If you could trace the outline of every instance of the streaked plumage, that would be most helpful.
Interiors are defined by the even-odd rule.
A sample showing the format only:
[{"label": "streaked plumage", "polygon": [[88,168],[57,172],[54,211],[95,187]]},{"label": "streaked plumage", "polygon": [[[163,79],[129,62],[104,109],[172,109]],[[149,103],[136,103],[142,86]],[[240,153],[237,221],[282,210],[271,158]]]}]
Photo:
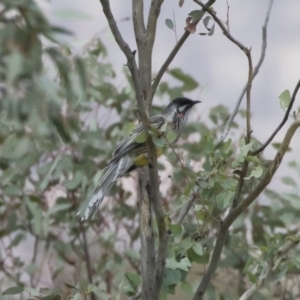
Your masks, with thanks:
[{"label": "streaked plumage", "polygon": [[[147,147],[145,142],[141,143],[137,143],[135,140],[143,131],[143,125],[141,124],[134,129],[132,133],[124,138],[118,145],[112,155],[112,158],[102,174],[104,174],[100,181],[88,197],[85,203],[78,214],[82,216],[82,219],[87,219],[92,214],[94,215],[104,198],[109,192],[114,183],[121,177],[139,167],[147,166]],[[157,128],[159,130],[164,126],[167,132],[171,131],[177,134],[170,144],[175,144],[179,138],[180,134],[186,123],[189,112],[193,105],[201,101],[194,101],[187,98],[178,98],[170,102],[161,115],[157,115],[150,118],[151,127]],[[162,151],[158,148],[158,156],[160,156]],[[169,143],[164,139],[165,147]]]}]

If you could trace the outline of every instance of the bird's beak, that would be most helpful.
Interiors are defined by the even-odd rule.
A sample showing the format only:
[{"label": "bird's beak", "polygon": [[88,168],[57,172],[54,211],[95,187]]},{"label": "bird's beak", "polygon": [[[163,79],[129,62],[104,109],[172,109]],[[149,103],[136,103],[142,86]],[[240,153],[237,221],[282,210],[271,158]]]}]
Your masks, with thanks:
[{"label": "bird's beak", "polygon": [[199,100],[195,100],[194,102],[193,100],[193,105],[203,102]]}]

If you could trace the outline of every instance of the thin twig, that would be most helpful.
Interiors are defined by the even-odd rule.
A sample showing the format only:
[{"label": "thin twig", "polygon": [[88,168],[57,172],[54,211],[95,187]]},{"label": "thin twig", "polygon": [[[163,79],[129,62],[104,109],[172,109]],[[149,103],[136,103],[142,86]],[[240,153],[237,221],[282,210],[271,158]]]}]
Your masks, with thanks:
[{"label": "thin twig", "polygon": [[175,34],[175,38],[177,44],[178,41],[177,34],[176,23],[176,22],[174,10],[173,8],[173,18],[174,26],[174,30],[173,30]]},{"label": "thin twig", "polygon": [[250,143],[251,135],[251,127],[250,123],[251,115],[251,90],[253,78],[253,73],[252,62],[251,51],[247,49],[246,53],[248,60],[248,79],[246,97],[246,144]]},{"label": "thin twig", "polygon": [[256,155],[262,152],[270,143],[276,135],[284,125],[285,124],[287,120],[294,103],[298,92],[300,87],[300,80],[299,80],[294,90],[292,95],[291,100],[285,114],[283,119],[276,129],[275,130],[264,144],[259,148],[251,153],[251,155]]},{"label": "thin twig", "polygon": [[[248,80],[247,84],[246,101],[246,136],[245,140],[246,144],[249,144],[251,139],[251,127],[250,123],[251,115],[251,90],[253,78],[252,59],[251,55],[251,51],[247,48],[245,52],[248,60]],[[243,164],[242,170],[240,174],[239,181],[235,194],[232,204],[232,208],[236,207],[242,191],[242,189],[244,186],[244,177],[246,176],[248,169],[249,163],[246,159]]]},{"label": "thin twig", "polygon": [[[152,104],[153,98],[159,84],[162,77],[182,46],[190,35],[191,34],[189,31],[185,31],[184,33],[176,44],[164,63],[163,64],[157,74],[152,84],[148,94],[147,99],[146,101],[148,106]],[[206,3],[206,7],[209,7],[214,4],[216,0],[210,0]],[[202,19],[199,19],[198,23]],[[203,12],[206,10],[202,10]]]},{"label": "thin twig", "polygon": [[[186,216],[189,212],[190,210],[193,206],[194,202],[197,198],[196,199],[195,194],[192,194],[190,197],[189,202],[188,200],[180,210],[179,213],[174,222],[176,224],[182,224],[183,221]],[[199,187],[197,193],[198,193],[200,189]]]},{"label": "thin twig", "polygon": [[229,21],[229,13],[230,7],[228,1],[229,0],[226,0],[227,8],[227,16],[226,23],[228,32],[230,32]]},{"label": "thin twig", "polygon": [[[267,45],[267,28],[273,3],[274,0],[270,0],[269,3],[268,7],[264,24],[262,28],[262,41],[261,54],[258,62],[253,71],[252,80],[256,77],[263,62],[265,57]],[[222,134],[219,141],[220,142],[224,141],[228,134],[230,129],[230,127],[239,110],[240,105],[243,98],[247,90],[248,82],[247,82],[242,90],[242,91],[235,105],[234,109],[229,118],[227,121]]]},{"label": "thin twig", "polygon": [[236,45],[242,50],[245,52],[247,48],[240,42],[234,38],[226,28],[222,21],[218,18],[213,10],[209,7],[200,1],[198,0],[192,0],[196,3],[201,6],[203,10],[210,14],[210,15],[219,26],[223,32],[224,35],[231,41]]}]

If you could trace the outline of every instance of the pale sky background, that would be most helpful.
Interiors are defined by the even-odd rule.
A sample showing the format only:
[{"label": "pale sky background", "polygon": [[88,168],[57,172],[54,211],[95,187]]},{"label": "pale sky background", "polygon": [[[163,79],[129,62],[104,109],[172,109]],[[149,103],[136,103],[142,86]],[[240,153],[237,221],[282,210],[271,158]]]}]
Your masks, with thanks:
[{"label": "pale sky background", "polygon": [[[286,88],[292,92],[300,76],[300,0],[275,0],[273,6],[268,27],[268,45],[265,60],[254,82],[252,92],[252,121],[253,136],[264,142],[283,118],[284,112],[280,107],[278,97]],[[201,99],[204,103],[197,107],[197,114],[219,104],[223,104],[232,110],[241,91],[246,82],[248,69],[246,57],[242,51],[225,37],[217,25],[213,36],[200,36],[198,32],[205,32],[203,25],[199,25],[195,34],[191,35],[171,64],[170,68],[179,67],[200,83],[202,87],[186,95],[194,99]],[[109,29],[99,1],[95,0],[54,0],[50,1],[40,0],[38,2],[53,24],[58,24],[74,32],[74,36],[67,39],[74,51],[80,53],[81,47],[95,36],[99,36],[106,45],[109,55],[109,59],[113,64],[118,76],[116,80],[120,83],[124,82],[122,71],[123,66],[126,62],[126,58],[117,45]],[[264,22],[268,0],[228,0],[230,6],[229,17],[231,34],[246,46],[252,48],[253,63],[255,66],[260,54],[262,37],[262,26]],[[176,43],[174,34],[165,24],[165,18],[173,19],[173,10],[175,15],[178,39],[184,33],[185,19],[192,10],[201,9],[198,5],[191,0],[185,0],[183,7],[179,7],[178,0],[167,0],[163,3],[158,24],[156,41],[153,54],[153,72],[157,72]],[[113,13],[126,42],[130,45],[131,49],[136,49],[132,23],[131,19],[127,21],[120,21],[125,18],[131,17],[131,0],[110,0]],[[300,151],[300,132],[297,132],[292,142],[293,153],[288,153],[285,158],[285,163],[298,158]],[[214,8],[221,19],[226,20],[227,7],[226,0],[217,0]],[[272,186],[277,186],[281,174],[290,174],[290,169],[282,167]],[[265,158],[274,158],[275,149],[270,145],[265,151]],[[280,142],[286,131],[286,125],[276,137],[274,141]],[[300,94],[293,107],[300,107]],[[145,12],[151,1],[145,0]],[[244,128],[246,122],[237,119]],[[205,122],[205,113],[201,121]],[[166,74],[163,79],[169,79]]]}]

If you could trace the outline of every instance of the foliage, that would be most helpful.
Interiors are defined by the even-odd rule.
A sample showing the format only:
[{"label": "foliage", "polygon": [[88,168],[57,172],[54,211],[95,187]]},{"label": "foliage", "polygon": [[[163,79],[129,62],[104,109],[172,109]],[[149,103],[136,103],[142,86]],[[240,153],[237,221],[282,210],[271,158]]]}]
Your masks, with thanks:
[{"label": "foliage", "polygon": [[[57,34],[69,34],[65,29],[51,26],[33,0],[15,1],[3,1],[4,9],[1,14],[0,33],[1,48],[0,63],[1,88],[0,117],[0,199],[1,275],[0,289],[3,296],[16,295],[33,299],[80,299],[89,295],[98,299],[119,299],[137,294],[141,286],[140,267],[138,212],[134,195],[120,183],[112,191],[112,199],[104,204],[94,219],[82,224],[76,215],[79,206],[97,182],[118,141],[133,128],[135,96],[128,70],[124,68],[124,77],[128,79],[127,87],[116,88],[114,71],[106,56],[106,50],[100,39],[91,40],[82,57],[74,57],[71,49],[56,40]],[[220,221],[231,207],[237,188],[239,175],[245,162],[250,163],[241,195],[248,195],[259,183],[261,178],[269,169],[268,162],[261,156],[250,156],[249,152],[261,147],[256,138],[247,143],[243,136],[240,141],[228,140],[216,143],[227,121],[228,109],[221,105],[210,109],[207,122],[192,122],[187,125],[180,142],[165,154],[174,168],[165,183],[168,188],[162,199],[165,220],[170,236],[161,295],[162,300],[181,289],[188,297],[192,297],[199,278],[192,278],[193,271],[203,274],[210,259]],[[280,251],[286,241],[299,242],[296,234],[300,192],[298,184],[292,177],[284,177],[281,182],[288,188],[286,193],[268,190],[233,224],[222,255],[219,270],[207,293],[207,299],[235,299],[235,291],[227,284],[230,280],[236,283],[239,295],[251,284],[257,282],[268,261],[272,261],[274,279],[269,282],[269,292],[256,293],[255,299],[266,299],[271,296],[290,295],[295,298],[298,291],[291,291],[288,287],[298,274],[300,260],[298,252],[281,260]],[[180,83],[172,88],[168,82],[160,82],[158,97],[172,99],[199,88],[195,80],[177,67],[167,72]],[[182,208],[192,200],[192,209],[182,223],[176,221]],[[280,97],[281,105],[286,109],[291,95],[285,91]],[[210,27],[210,16],[203,21],[209,35],[213,34],[214,24]],[[291,162],[290,167],[300,172],[299,162]],[[166,20],[167,26],[173,30],[173,21]],[[153,106],[153,114],[162,108]],[[160,164],[162,172],[167,166]],[[192,18],[199,18],[197,11]],[[30,256],[24,255],[23,248]]]}]

